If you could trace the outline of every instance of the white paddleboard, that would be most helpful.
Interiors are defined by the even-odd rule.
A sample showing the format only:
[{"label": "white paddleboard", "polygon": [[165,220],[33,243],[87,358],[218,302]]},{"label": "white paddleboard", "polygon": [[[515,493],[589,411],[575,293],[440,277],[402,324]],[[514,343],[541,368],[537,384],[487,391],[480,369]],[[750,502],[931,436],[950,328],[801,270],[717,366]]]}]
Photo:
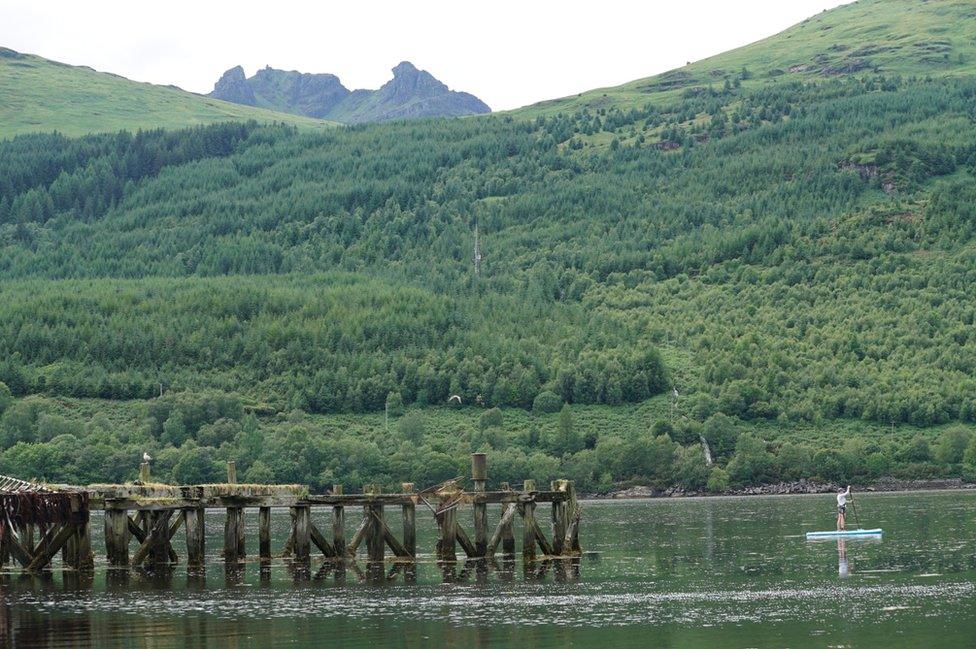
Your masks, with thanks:
[{"label": "white paddleboard", "polygon": [[866,537],[864,536],[878,537],[882,535],[882,529],[879,528],[875,529],[856,529],[840,531],[835,530],[829,531],[823,531],[807,532],[805,537],[809,540],[816,539],[854,537]]}]

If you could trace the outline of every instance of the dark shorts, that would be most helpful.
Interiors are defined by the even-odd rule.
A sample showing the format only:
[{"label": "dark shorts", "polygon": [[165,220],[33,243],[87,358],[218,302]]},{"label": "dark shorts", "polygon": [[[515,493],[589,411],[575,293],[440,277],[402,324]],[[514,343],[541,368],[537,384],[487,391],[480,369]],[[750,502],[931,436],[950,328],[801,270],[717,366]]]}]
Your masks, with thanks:
[{"label": "dark shorts", "polygon": [[838,514],[842,515],[846,514],[846,505],[842,505],[844,506],[838,506]]}]

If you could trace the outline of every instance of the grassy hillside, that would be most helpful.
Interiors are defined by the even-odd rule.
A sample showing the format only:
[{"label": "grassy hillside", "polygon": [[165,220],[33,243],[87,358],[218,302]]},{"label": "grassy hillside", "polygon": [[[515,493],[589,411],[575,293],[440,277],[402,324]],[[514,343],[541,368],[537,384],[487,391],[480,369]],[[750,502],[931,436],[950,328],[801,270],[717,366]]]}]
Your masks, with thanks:
[{"label": "grassy hillside", "polygon": [[735,80],[745,69],[748,73],[742,83],[747,87],[763,87],[796,81],[812,81],[852,74],[869,74],[929,76],[966,76],[976,73],[976,44],[971,29],[976,19],[976,6],[967,0],[860,0],[812,17],[779,34],[735,50],[690,63],[681,68],[614,87],[591,90],[575,96],[546,101],[513,112],[520,116],[550,115],[583,108],[596,109],[641,107],[646,104],[670,101],[694,88],[721,88],[726,79]]},{"label": "grassy hillside", "polygon": [[[766,76],[757,54],[721,83],[654,91],[655,101],[565,110],[528,119],[506,116],[359,127],[315,133],[253,123],[71,139],[46,134],[16,138],[0,145],[0,374],[13,396],[0,396],[0,472],[86,480],[96,468],[66,458],[81,447],[107,447],[117,454],[109,470],[134,472],[138,449],[152,448],[165,478],[188,480],[214,475],[221,459],[234,458],[250,477],[313,483],[427,481],[456,474],[471,449],[491,449],[497,480],[562,473],[591,490],[634,481],[699,488],[816,476],[831,480],[976,475],[976,299],[976,123],[973,118],[976,78],[963,55],[949,58],[942,74],[920,75],[863,68]],[[840,55],[858,28],[890,41],[959,9],[959,2],[943,0],[920,3],[889,2],[885,31],[875,28],[880,3],[866,2],[817,17],[841,40],[815,43]],[[976,33],[976,17],[953,12],[953,33]],[[787,34],[755,46],[757,52],[785,51]],[[719,464],[706,468],[698,440],[705,438]],[[483,255],[479,273],[473,263],[475,226]]]},{"label": "grassy hillside", "polygon": [[135,82],[113,74],[98,72],[86,67],[71,66],[0,47],[0,137],[9,137],[24,133],[56,130],[67,135],[78,136],[90,133],[159,128],[177,128],[218,122],[256,120],[262,122],[279,122],[315,129],[321,129],[334,124],[308,118],[229,103],[201,96],[175,88]]}]

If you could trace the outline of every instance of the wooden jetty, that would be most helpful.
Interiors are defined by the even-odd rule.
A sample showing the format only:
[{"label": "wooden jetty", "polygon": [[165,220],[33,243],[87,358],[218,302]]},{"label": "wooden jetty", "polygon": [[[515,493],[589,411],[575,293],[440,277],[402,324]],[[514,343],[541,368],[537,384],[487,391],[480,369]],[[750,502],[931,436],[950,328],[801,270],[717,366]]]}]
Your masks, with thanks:
[{"label": "wooden jetty", "polygon": [[[223,558],[228,563],[245,561],[249,554],[244,524],[245,508],[257,508],[258,521],[257,557],[262,563],[277,558],[305,564],[318,552],[327,560],[338,561],[355,558],[362,550],[368,565],[378,566],[388,562],[416,562],[418,555],[416,527],[418,507],[434,516],[439,532],[434,555],[439,562],[457,562],[459,545],[467,559],[514,558],[516,550],[515,520],[522,519],[522,558],[527,563],[551,557],[572,557],[580,555],[579,528],[581,511],[571,481],[553,480],[549,490],[538,490],[533,480],[525,480],[520,491],[505,483],[489,492],[486,454],[472,454],[471,490],[463,490],[461,477],[418,491],[409,483],[403,483],[400,493],[383,493],[374,485],[367,485],[360,494],[346,494],[338,483],[328,494],[311,494],[304,485],[237,484],[235,462],[228,462],[228,483],[175,486],[151,482],[148,463],[141,466],[139,481],[127,485],[96,484],[85,487],[39,485],[11,479],[0,481],[0,503],[4,512],[0,525],[0,565],[6,565],[12,557],[26,571],[39,571],[49,566],[56,553],[61,552],[63,566],[83,570],[94,566],[89,519],[90,511],[104,510],[105,549],[109,568],[160,567],[181,561],[173,541],[182,527],[185,540],[185,559],[188,568],[202,568],[205,560],[205,510],[224,509]],[[288,508],[292,517],[290,532],[275,555],[271,533],[271,508]],[[537,503],[551,503],[551,523],[546,532],[535,516]],[[398,536],[387,523],[385,512],[399,507],[402,514],[402,533]],[[358,509],[357,526],[347,539],[347,509]],[[317,525],[312,512],[328,511],[332,526]],[[460,512],[470,506],[472,534],[468,533]],[[489,526],[489,506],[497,506],[497,524]]]}]

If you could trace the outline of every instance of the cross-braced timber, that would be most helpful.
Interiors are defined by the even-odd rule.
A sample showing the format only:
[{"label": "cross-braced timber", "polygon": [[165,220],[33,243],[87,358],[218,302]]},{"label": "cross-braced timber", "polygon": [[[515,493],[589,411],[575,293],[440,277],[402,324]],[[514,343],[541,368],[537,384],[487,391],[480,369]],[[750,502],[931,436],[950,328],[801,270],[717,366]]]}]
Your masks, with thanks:
[{"label": "cross-braced timber", "polygon": [[[469,560],[491,560],[500,552],[505,559],[515,557],[514,523],[521,518],[523,560],[528,563],[542,559],[579,556],[580,509],[573,484],[567,480],[552,481],[549,490],[538,490],[534,480],[525,480],[520,491],[503,482],[494,490],[488,490],[487,456],[478,452],[472,456],[471,488],[466,490],[463,476],[416,492],[412,483],[403,483],[401,492],[383,494],[377,485],[366,485],[361,493],[348,495],[338,483],[326,494],[313,494],[303,485],[238,484],[235,462],[228,463],[228,480],[225,484],[171,485],[151,482],[149,464],[141,465],[139,481],[129,484],[95,484],[84,487],[53,486],[0,477],[0,560],[5,565],[13,558],[27,572],[45,569],[59,551],[65,566],[83,571],[93,566],[89,520],[89,511],[104,510],[105,553],[109,569],[158,568],[180,562],[180,554],[173,542],[182,528],[187,568],[202,568],[205,562],[205,510],[218,508],[226,511],[222,556],[229,566],[247,560],[244,520],[248,509],[258,509],[258,559],[263,563],[273,560],[275,543],[271,533],[271,508],[287,508],[291,516],[290,530],[277,556],[300,566],[318,555],[327,562],[344,562],[362,552],[368,565],[380,568],[387,561],[410,564],[418,560],[416,525],[418,506],[431,515],[439,530],[433,556],[446,565],[458,561],[458,547]],[[537,503],[551,503],[551,523],[545,531],[536,516]],[[396,507],[402,512],[402,532],[392,529],[385,518],[387,510]],[[360,509],[349,518],[356,523],[352,536],[346,536],[346,509]],[[490,525],[491,510],[497,511],[496,525]],[[331,525],[319,518],[323,512],[331,517]]]}]

